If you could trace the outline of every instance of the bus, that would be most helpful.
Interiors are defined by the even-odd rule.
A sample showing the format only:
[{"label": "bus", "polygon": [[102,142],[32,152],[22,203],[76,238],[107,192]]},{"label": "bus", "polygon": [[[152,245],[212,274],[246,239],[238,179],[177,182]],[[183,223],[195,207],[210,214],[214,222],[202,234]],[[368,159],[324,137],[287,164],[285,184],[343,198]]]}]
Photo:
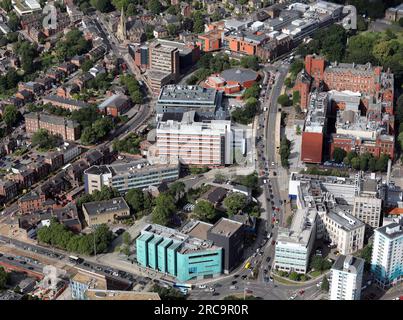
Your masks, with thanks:
[{"label": "bus", "polygon": [[192,284],[180,283],[175,283],[173,286],[173,287],[178,289],[181,290],[185,289],[188,290],[192,289]]},{"label": "bus", "polygon": [[249,262],[248,261],[245,265],[245,269],[250,269],[251,263]]},{"label": "bus", "polygon": [[69,256],[69,261],[72,263],[80,264],[81,263],[84,261],[83,259],[76,256],[71,256],[73,255]]}]

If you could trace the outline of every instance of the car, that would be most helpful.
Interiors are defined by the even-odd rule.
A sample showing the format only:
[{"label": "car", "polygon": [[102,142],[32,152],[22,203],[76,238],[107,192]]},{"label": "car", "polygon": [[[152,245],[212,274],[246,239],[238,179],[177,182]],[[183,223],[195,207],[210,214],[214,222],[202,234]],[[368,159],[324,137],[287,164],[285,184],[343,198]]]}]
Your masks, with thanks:
[{"label": "car", "polygon": [[90,267],[89,263],[84,263],[83,265],[87,267]]},{"label": "car", "polygon": [[278,174],[274,171],[273,170],[273,175],[276,176]]},{"label": "car", "polygon": [[275,245],[276,241],[275,243],[275,240],[272,240],[271,244],[274,245]]},{"label": "car", "polygon": [[111,271],[106,269],[105,271],[104,269],[104,273],[109,274],[113,273]]},{"label": "car", "polygon": [[217,296],[221,294],[218,292],[213,292],[212,296],[213,294],[213,296]]},{"label": "car", "polygon": [[14,258],[10,256],[6,258],[9,260],[14,260]]},{"label": "car", "polygon": [[232,285],[233,285],[237,284],[237,281],[235,279],[233,282],[232,280]]},{"label": "car", "polygon": [[28,266],[29,271],[30,270],[34,270],[35,269],[31,266]]},{"label": "car", "polygon": [[318,287],[319,289],[322,285],[322,281],[321,281],[315,285]]},{"label": "car", "polygon": [[247,275],[244,275],[241,277],[244,281],[247,277]]},{"label": "car", "polygon": [[266,258],[266,262],[270,262],[271,258],[270,256]]},{"label": "car", "polygon": [[0,257],[4,256],[2,255],[4,254],[0,253]]},{"label": "car", "polygon": [[299,292],[300,295],[302,295],[306,292],[305,291],[301,289]]},{"label": "car", "polygon": [[113,276],[118,277],[119,277],[118,271],[117,273],[116,271],[112,273]]},{"label": "car", "polygon": [[230,285],[230,290],[236,290],[239,288],[237,286],[233,285],[231,287]]},{"label": "car", "polygon": [[264,268],[266,269],[263,270],[264,274],[267,274],[268,270],[269,269]]},{"label": "car", "polygon": [[102,268],[98,266],[97,265],[96,270],[101,271],[102,271]]},{"label": "car", "polygon": [[19,263],[24,265],[28,262],[25,261],[19,261]]},{"label": "car", "polygon": [[146,282],[141,280],[142,281],[137,282],[141,285],[144,286],[146,285]]},{"label": "car", "polygon": [[212,287],[210,287],[209,290],[210,292],[214,292],[216,290]]},{"label": "car", "polygon": [[206,287],[206,285],[204,284],[202,284],[198,286],[200,290],[201,289],[205,289]]},{"label": "car", "polygon": [[235,279],[239,277],[239,274],[235,274],[233,277],[234,279],[235,277]]}]

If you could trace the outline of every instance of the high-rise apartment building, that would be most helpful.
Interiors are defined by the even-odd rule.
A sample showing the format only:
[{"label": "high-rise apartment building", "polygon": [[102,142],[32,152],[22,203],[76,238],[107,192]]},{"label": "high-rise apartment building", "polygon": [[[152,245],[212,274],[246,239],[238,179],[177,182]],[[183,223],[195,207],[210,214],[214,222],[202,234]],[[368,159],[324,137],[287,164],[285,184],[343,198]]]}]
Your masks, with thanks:
[{"label": "high-rise apartment building", "polygon": [[360,300],[361,294],[362,279],[363,275],[364,264],[364,260],[360,258],[354,257],[351,255],[340,255],[335,262],[331,269],[330,276],[330,281],[329,300]]},{"label": "high-rise apartment building", "polygon": [[374,274],[376,282],[382,287],[388,287],[402,282],[403,278],[403,218],[398,223],[394,222],[375,230],[372,254],[371,267],[371,272]]}]

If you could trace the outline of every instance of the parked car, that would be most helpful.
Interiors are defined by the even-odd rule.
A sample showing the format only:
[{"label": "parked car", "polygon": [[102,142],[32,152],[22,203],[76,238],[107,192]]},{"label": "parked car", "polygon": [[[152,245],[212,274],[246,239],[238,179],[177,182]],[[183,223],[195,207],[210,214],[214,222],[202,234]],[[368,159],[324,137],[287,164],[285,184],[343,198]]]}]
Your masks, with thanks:
[{"label": "parked car", "polygon": [[206,285],[205,284],[201,284],[200,286],[199,284],[199,289],[205,289],[206,287]]}]

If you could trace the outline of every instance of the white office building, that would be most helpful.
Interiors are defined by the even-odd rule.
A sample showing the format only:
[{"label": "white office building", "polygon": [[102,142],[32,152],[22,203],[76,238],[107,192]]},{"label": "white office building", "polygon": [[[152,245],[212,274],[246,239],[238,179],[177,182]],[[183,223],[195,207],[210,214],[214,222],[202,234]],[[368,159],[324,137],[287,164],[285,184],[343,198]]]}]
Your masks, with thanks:
[{"label": "white office building", "polygon": [[403,218],[398,223],[394,222],[375,230],[371,264],[371,270],[375,277],[376,282],[382,287],[389,287],[401,283],[403,279]]},{"label": "white office building", "polygon": [[303,209],[298,209],[295,214],[290,228],[279,228],[278,233],[277,241],[275,249],[274,268],[278,270],[290,272],[294,271],[301,274],[304,274],[308,271],[310,255],[316,238],[316,229],[317,211],[314,209],[305,208]]},{"label": "white office building", "polygon": [[364,265],[364,260],[360,258],[354,257],[350,255],[340,255],[336,261],[331,269],[330,276],[330,281],[329,300],[360,300],[361,294],[362,281]]},{"label": "white office building", "polygon": [[232,164],[233,139],[231,128],[231,121],[227,120],[207,120],[197,121],[197,115],[195,111],[191,111],[180,114],[175,114],[176,119],[168,119],[169,115],[165,114],[163,118],[158,124],[156,130],[156,134],[158,154],[161,160],[168,162],[173,159],[187,165],[221,165]]}]

